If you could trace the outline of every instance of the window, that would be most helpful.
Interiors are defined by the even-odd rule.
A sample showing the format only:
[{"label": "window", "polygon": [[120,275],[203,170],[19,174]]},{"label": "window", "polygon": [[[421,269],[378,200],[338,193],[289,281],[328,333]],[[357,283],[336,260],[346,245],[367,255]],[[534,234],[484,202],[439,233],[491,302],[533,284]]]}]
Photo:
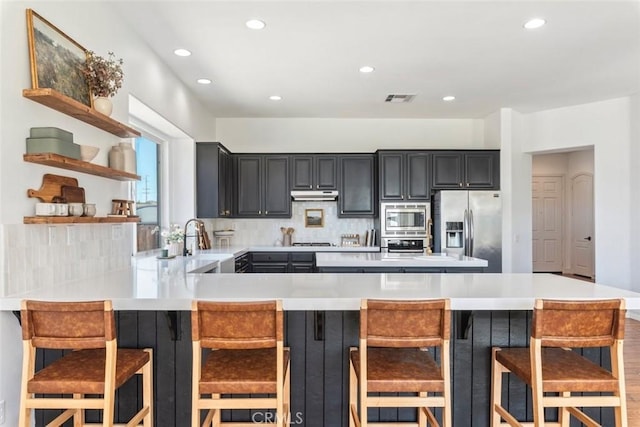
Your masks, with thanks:
[{"label": "window", "polygon": [[137,172],[141,177],[141,181],[136,183],[136,213],[140,218],[140,222],[137,226],[137,251],[139,252],[159,248],[160,233],[154,233],[153,230],[160,225],[160,189],[159,185],[160,181],[159,177],[160,173],[160,145],[153,141],[144,137],[136,138],[136,150]]}]

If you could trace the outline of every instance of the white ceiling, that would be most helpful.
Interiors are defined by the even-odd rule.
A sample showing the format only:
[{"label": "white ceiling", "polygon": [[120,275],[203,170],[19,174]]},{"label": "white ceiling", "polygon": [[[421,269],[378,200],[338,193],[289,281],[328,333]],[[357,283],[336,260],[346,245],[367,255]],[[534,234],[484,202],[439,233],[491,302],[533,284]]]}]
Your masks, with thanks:
[{"label": "white ceiling", "polygon": [[[320,117],[373,118],[482,118],[502,107],[509,107],[524,113],[618,97],[640,92],[640,1],[467,1],[200,1],[146,1],[116,2],[114,6],[149,45],[217,117]],[[406,104],[391,104],[383,102],[388,94],[416,94],[415,100]],[[533,17],[544,17],[548,25],[533,31],[523,29],[524,22]],[[266,29],[259,31],[249,30],[244,24],[250,17],[266,21]],[[190,49],[194,55],[185,58],[174,56],[173,50],[180,47]],[[373,65],[377,70],[368,76],[357,72],[361,65]],[[214,83],[205,87],[194,82],[201,77],[210,78]],[[452,102],[443,102],[442,97],[451,94],[458,98]],[[282,95],[282,101],[269,101],[269,95]]]}]

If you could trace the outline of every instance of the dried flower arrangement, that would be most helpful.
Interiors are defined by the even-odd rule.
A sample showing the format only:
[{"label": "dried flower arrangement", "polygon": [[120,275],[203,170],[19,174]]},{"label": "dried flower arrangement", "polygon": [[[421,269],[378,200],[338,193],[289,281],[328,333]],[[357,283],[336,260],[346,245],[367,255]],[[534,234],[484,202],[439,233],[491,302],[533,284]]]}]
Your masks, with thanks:
[{"label": "dried flower arrangement", "polygon": [[108,59],[95,54],[93,51],[88,51],[86,61],[81,71],[94,96],[101,97],[113,97],[121,87],[124,75],[122,68],[123,62],[122,58],[116,60],[113,52],[108,52]]},{"label": "dried flower arrangement", "polygon": [[[184,230],[177,224],[171,224],[168,230],[162,230],[161,235],[164,239],[166,244],[175,243],[179,243],[183,242],[185,234]],[[152,231],[153,234],[161,230],[157,225]]]}]

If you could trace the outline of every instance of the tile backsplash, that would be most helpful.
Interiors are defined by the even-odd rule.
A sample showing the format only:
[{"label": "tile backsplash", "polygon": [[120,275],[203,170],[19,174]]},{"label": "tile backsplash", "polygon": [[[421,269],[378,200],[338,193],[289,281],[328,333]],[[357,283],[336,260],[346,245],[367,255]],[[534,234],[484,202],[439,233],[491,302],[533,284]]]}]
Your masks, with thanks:
[{"label": "tile backsplash", "polygon": [[[361,244],[367,230],[374,227],[374,220],[366,218],[337,218],[337,202],[293,202],[292,207],[292,218],[248,219],[204,219],[206,229],[213,241],[213,230],[234,229],[235,233],[231,241],[232,245],[274,246],[282,241],[281,227],[293,227],[292,242],[327,242],[338,245],[341,243],[341,234],[360,234]],[[324,226],[306,228],[304,219],[305,209],[324,209]]]},{"label": "tile backsplash", "polygon": [[47,287],[68,280],[87,278],[96,274],[118,270],[130,266],[133,244],[134,224],[27,225],[23,224],[2,225],[2,243],[4,250],[4,285],[1,294],[5,296]]}]

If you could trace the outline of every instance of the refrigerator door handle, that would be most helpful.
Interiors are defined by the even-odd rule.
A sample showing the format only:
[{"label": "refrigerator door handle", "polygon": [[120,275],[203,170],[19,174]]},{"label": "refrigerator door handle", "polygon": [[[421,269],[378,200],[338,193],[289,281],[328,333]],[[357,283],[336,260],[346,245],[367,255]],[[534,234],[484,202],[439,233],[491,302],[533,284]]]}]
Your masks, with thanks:
[{"label": "refrigerator door handle", "polygon": [[469,212],[466,208],[464,212],[463,223],[463,233],[464,249],[463,253],[465,256],[469,256],[469,243],[470,245],[469,238]]},{"label": "refrigerator door handle", "polygon": [[473,210],[469,210],[469,223],[470,227],[469,238],[470,245],[469,246],[469,252],[468,256],[473,256],[474,248],[474,227]]}]

